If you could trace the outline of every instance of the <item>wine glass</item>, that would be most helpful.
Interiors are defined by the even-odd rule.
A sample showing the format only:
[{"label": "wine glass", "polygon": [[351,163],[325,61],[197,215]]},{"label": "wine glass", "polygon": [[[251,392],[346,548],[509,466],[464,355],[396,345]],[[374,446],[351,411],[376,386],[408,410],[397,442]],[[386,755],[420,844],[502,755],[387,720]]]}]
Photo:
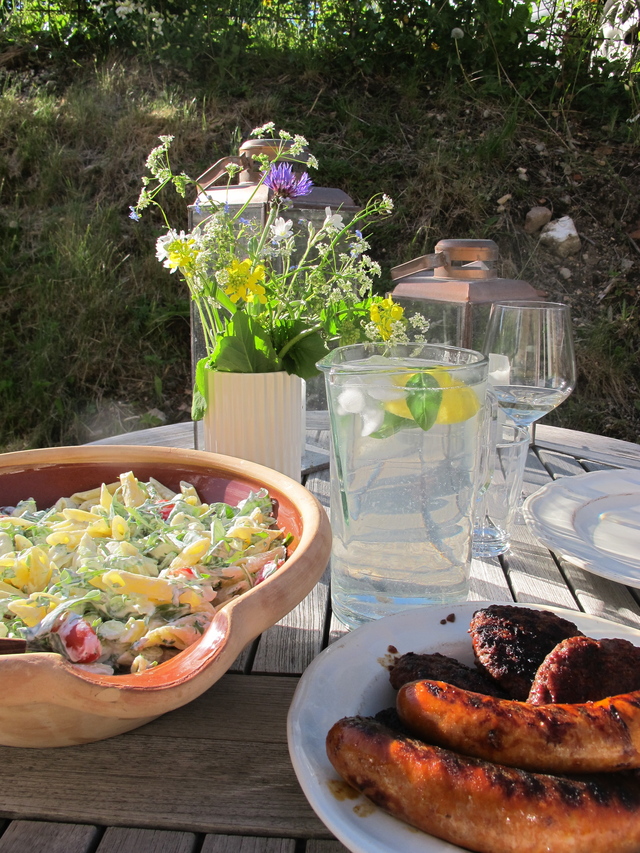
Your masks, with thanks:
[{"label": "wine glass", "polygon": [[569,306],[560,303],[527,301],[515,302],[498,302],[492,305],[484,343],[484,353],[489,357],[489,382],[501,408],[511,423],[528,427],[564,401],[575,387],[576,371],[571,319]]}]

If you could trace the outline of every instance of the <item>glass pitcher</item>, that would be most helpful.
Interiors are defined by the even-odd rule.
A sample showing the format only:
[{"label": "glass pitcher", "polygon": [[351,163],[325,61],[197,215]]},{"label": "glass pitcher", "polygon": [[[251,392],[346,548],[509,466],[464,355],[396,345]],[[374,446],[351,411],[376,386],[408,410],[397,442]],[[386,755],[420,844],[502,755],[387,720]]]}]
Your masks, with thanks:
[{"label": "glass pitcher", "polygon": [[359,344],[335,349],[317,364],[325,377],[332,432],[331,479],[331,519],[333,535],[331,566],[332,603],[335,615],[350,628],[409,607],[466,600],[468,594],[475,496],[485,421],[487,359],[479,352],[447,346],[421,344]]}]

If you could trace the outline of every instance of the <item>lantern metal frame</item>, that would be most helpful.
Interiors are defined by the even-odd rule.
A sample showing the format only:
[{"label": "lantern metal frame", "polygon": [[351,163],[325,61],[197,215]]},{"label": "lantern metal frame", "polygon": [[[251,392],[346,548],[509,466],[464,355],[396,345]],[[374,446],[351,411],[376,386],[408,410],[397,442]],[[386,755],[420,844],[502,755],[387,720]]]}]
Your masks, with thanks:
[{"label": "lantern metal frame", "polygon": [[434,254],[422,256],[391,268],[391,277],[395,284],[392,294],[394,300],[407,308],[415,308],[429,319],[428,304],[443,307],[448,304],[459,311],[455,339],[448,343],[472,349],[478,346],[478,334],[474,332],[474,321],[481,306],[489,306],[496,301],[515,300],[539,300],[542,294],[526,281],[495,277],[495,266],[499,256],[498,246],[494,241],[477,239],[444,239],[436,243]]}]

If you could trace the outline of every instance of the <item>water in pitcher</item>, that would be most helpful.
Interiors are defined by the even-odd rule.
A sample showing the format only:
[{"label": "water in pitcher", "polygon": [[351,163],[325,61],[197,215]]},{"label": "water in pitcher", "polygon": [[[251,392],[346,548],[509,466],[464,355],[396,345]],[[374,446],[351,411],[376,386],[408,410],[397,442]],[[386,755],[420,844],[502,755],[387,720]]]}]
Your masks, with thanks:
[{"label": "water in pitcher", "polygon": [[472,511],[475,492],[480,433],[484,420],[486,362],[470,366],[442,365],[433,359],[391,358],[375,355],[341,364],[337,372],[326,374],[332,429],[331,515],[333,536],[332,567],[332,600],[335,616],[351,627],[408,607],[464,600],[467,596],[472,530]]}]

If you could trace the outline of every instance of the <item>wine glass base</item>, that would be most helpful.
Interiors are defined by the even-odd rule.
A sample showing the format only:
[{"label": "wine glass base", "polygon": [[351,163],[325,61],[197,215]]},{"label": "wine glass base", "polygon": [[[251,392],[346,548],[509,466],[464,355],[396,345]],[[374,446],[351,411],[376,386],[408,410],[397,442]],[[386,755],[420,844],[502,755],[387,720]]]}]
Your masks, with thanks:
[{"label": "wine glass base", "polygon": [[479,558],[496,557],[508,551],[510,546],[510,538],[508,534],[502,530],[491,527],[477,528],[474,530],[472,543],[472,557]]}]

